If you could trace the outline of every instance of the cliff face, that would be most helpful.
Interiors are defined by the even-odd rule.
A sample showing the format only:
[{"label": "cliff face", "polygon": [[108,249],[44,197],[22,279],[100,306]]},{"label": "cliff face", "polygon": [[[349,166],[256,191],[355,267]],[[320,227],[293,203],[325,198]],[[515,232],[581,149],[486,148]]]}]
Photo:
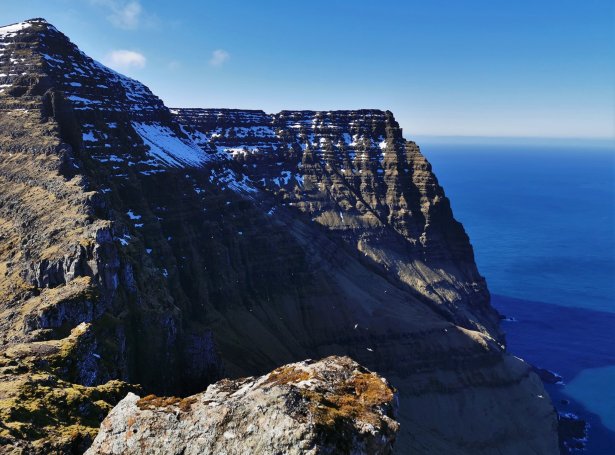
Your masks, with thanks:
[{"label": "cliff face", "polygon": [[0,355],[0,443],[18,451],[46,453],[54,449],[82,451],[90,444],[100,421],[127,392],[185,395],[201,391],[218,378],[262,374],[285,363],[331,355],[347,355],[390,378],[399,390],[401,431],[396,448],[402,453],[433,448],[434,453],[556,453],[555,413],[539,381],[525,363],[507,355],[483,278],[477,272],[469,242],[427,163],[414,143],[405,141],[391,113],[378,111],[286,112],[271,116],[252,111],[170,110],[142,84],[113,72],[81,53],[66,37],[41,19],[0,29]]},{"label": "cliff face", "polygon": [[320,112],[304,111],[285,111],[270,116],[263,112],[220,109],[171,109],[182,124],[195,130],[198,137],[206,137],[219,151],[231,155],[241,168],[259,188],[275,195],[278,204],[285,204],[308,216],[314,222],[326,228],[381,268],[382,272],[397,278],[425,302],[434,303],[438,311],[454,323],[469,329],[487,332],[498,338],[497,315],[489,304],[489,296],[484,279],[478,274],[469,240],[462,226],[453,217],[449,202],[417,145],[404,139],[401,130],[392,113],[374,110]]}]

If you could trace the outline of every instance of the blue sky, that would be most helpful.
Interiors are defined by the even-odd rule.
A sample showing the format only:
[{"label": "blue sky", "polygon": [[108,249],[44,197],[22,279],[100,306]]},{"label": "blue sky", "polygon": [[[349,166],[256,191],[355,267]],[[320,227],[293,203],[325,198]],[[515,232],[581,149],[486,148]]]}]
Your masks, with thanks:
[{"label": "blue sky", "polygon": [[271,113],[284,109],[336,109],[379,108],[392,110],[407,135],[609,138],[615,136],[615,14],[612,0],[427,0],[313,0],[307,1],[269,0],[179,1],[145,0],[0,0],[0,22],[9,23],[42,16],[64,32],[89,55],[147,84],[169,106],[259,108]]}]

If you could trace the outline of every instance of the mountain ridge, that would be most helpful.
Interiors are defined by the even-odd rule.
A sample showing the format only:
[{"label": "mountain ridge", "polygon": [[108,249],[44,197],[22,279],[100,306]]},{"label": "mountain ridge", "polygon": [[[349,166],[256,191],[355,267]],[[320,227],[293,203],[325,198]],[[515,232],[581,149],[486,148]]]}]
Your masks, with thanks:
[{"label": "mountain ridge", "polygon": [[[71,448],[80,452],[91,443],[99,422],[128,390],[187,396],[224,377],[262,374],[283,364],[336,354],[347,355],[392,379],[400,392],[401,429],[397,447],[412,452],[432,445],[435,451],[514,453],[532,447],[539,453],[556,453],[555,414],[537,378],[527,365],[505,353],[497,315],[488,304],[488,291],[475,266],[469,242],[419,148],[405,141],[392,115],[378,111],[349,111],[333,123],[315,113],[277,113],[273,124],[253,131],[249,145],[227,135],[245,120],[224,117],[200,123],[172,112],[144,86],[93,62],[53,26],[36,19],[21,28],[0,28],[0,253],[2,337],[0,352],[2,443],[34,453]],[[272,153],[229,153],[225,148],[250,146],[262,141]],[[75,406],[76,413],[56,405],[58,395]],[[342,176],[341,158],[351,175]],[[459,422],[474,421],[471,431]],[[351,140],[333,143],[347,133]]]}]

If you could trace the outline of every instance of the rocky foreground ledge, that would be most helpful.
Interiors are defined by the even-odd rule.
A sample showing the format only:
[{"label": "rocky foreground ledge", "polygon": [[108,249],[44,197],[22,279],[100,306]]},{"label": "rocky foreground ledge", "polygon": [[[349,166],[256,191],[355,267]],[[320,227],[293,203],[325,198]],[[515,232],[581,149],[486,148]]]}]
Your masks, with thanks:
[{"label": "rocky foreground ledge", "polygon": [[331,356],[319,361],[306,361],[283,366],[264,376],[221,381],[209,386],[205,392],[181,399],[150,395],[143,398],[131,393],[117,405],[103,422],[99,433],[87,454],[228,454],[336,454],[353,453],[387,454],[391,452],[399,425],[395,420],[396,395],[385,379],[369,371],[347,357]]}]

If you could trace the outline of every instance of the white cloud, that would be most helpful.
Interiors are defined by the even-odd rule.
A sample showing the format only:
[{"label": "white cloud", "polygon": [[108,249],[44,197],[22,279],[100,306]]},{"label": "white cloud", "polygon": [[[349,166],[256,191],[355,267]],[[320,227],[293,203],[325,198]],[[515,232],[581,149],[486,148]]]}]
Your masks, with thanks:
[{"label": "white cloud", "polygon": [[210,65],[216,67],[220,67],[230,59],[230,55],[227,51],[220,49],[216,50],[214,50],[211,57],[209,61]]},{"label": "white cloud", "polygon": [[130,30],[138,28],[142,19],[143,8],[139,0],[89,0],[92,4],[104,7],[110,11],[110,13],[107,17],[112,24],[119,28]]},{"label": "white cloud", "polygon": [[167,66],[169,70],[175,71],[176,70],[182,67],[181,62],[180,62],[176,60],[173,60],[169,62]]},{"label": "white cloud", "polygon": [[146,66],[146,57],[142,54],[138,52],[127,50],[115,50],[106,55],[103,61],[106,65],[118,70],[141,69]]}]

